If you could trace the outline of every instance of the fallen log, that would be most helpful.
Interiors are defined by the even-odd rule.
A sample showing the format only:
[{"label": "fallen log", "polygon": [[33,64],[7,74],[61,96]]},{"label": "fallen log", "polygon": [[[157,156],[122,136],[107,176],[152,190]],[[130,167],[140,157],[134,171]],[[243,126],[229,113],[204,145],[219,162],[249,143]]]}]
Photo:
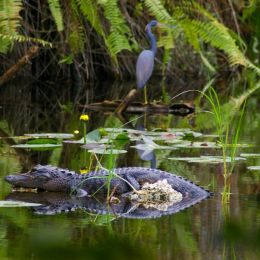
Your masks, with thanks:
[{"label": "fallen log", "polygon": [[115,110],[116,113],[119,114],[123,114],[124,112],[132,101],[133,101],[138,92],[137,91],[136,89],[132,89],[127,95],[124,99],[118,106]]},{"label": "fallen log", "polygon": [[[178,103],[170,105],[166,105],[161,103],[152,103],[144,104],[140,102],[133,102],[125,107],[124,108],[124,112],[126,113],[137,114],[145,113],[152,114],[172,114],[176,115],[185,116],[187,115],[195,112],[195,107],[193,104],[189,103]],[[109,112],[116,112],[121,103],[122,105],[122,100],[118,100],[112,101],[105,100],[105,101],[86,105],[82,105],[82,107],[92,110],[96,111]]]},{"label": "fallen log", "polygon": [[10,68],[1,76],[0,77],[0,85],[2,85],[8,81],[20,70],[27,64],[28,64],[31,59],[38,53],[39,49],[39,47],[37,46],[33,46],[29,48],[29,49],[23,57],[18,60],[16,64],[15,64]]}]

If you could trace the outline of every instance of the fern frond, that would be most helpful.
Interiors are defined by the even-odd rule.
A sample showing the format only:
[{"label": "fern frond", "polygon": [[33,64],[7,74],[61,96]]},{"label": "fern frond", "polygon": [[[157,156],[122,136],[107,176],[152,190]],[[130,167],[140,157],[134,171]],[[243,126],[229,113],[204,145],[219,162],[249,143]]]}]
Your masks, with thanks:
[{"label": "fern frond", "polygon": [[158,42],[158,47],[162,47],[166,50],[172,49],[174,46],[174,42],[175,36],[177,39],[177,35],[175,34],[174,33],[172,29],[168,28],[161,28],[162,33],[159,35]]},{"label": "fern frond", "polygon": [[4,54],[8,52],[10,45],[10,41],[7,39],[2,39],[0,36],[0,53],[3,53]]},{"label": "fern frond", "polygon": [[238,47],[235,41],[231,36],[227,28],[222,24],[215,20],[207,22],[203,22],[195,20],[190,21],[190,25],[193,29],[200,37],[201,39],[215,47],[223,51],[228,55],[229,61],[231,66],[238,64],[254,69],[258,73],[260,74],[260,69],[258,68],[248,60],[242,52]]},{"label": "fern frond", "polygon": [[16,34],[17,29],[20,25],[21,18],[19,14],[22,8],[22,1],[20,0],[4,0],[0,1],[0,32],[12,35]]},{"label": "fern frond", "polygon": [[31,37],[20,35],[8,35],[0,33],[0,39],[3,40],[7,40],[11,42],[17,41],[18,42],[34,42],[40,44],[45,47],[51,47],[52,49],[52,43],[45,41],[41,39]]},{"label": "fern frond", "polygon": [[131,51],[132,49],[130,45],[129,40],[131,38],[133,38],[131,31],[126,22],[118,6],[117,0],[111,0],[100,3],[104,10],[104,14],[107,20],[109,21],[110,25],[110,32],[106,40],[107,46],[111,56],[116,64],[117,64],[117,54],[123,50],[127,50]]},{"label": "fern frond", "polygon": [[[190,44],[199,52],[201,52],[200,45],[201,40],[221,50],[227,54],[229,61],[231,66],[238,64],[255,70],[260,75],[260,69],[248,60],[238,46],[235,40],[239,40],[239,37],[232,37],[235,33],[230,31],[227,27],[221,23],[206,10],[200,5],[194,1],[184,1],[182,6],[177,8],[179,13],[182,11],[186,18],[179,20],[179,25],[183,28],[186,37]],[[192,12],[203,15],[204,20],[200,19],[201,20],[187,17]],[[243,45],[243,42],[240,43]]]},{"label": "fern frond", "polygon": [[123,50],[127,50],[131,51],[131,48],[128,41],[126,37],[124,37],[116,32],[117,31],[112,31],[107,38],[107,44],[111,53],[111,54],[115,55],[122,51]]},{"label": "fern frond", "polygon": [[222,24],[218,22],[214,21],[202,22],[203,21],[194,20],[190,20],[190,26],[195,33],[204,41],[211,44],[213,46],[222,50],[228,55],[231,65],[240,64],[245,66],[247,62],[245,57],[236,44],[234,39],[232,38],[228,32],[228,29]]},{"label": "fern frond", "polygon": [[48,0],[49,7],[55,22],[58,31],[63,31],[64,27],[63,24],[63,20],[61,8],[59,0]]},{"label": "fern frond", "polygon": [[68,27],[69,29],[69,34],[68,38],[69,44],[73,53],[76,54],[83,50],[86,39],[86,35],[84,26],[82,24],[81,16],[79,11],[80,11],[77,4],[75,0],[71,0],[70,4],[70,8],[72,9],[70,22]]},{"label": "fern frond", "polygon": [[79,7],[84,16],[85,16],[91,25],[99,35],[104,36],[104,33],[101,21],[100,21],[98,13],[98,8],[97,4],[93,3],[93,1],[91,0],[75,0],[75,1]]},{"label": "fern frond", "polygon": [[82,26],[74,27],[74,25],[71,27],[74,28],[70,33],[68,38],[69,44],[71,49],[74,54],[78,53],[78,52],[83,50],[84,46],[84,40],[85,34],[84,34]]},{"label": "fern frond", "polygon": [[174,19],[167,11],[163,5],[160,0],[145,0],[144,2],[145,6],[149,9],[156,18],[158,20],[162,22],[166,22],[169,24],[175,24],[176,21]]}]

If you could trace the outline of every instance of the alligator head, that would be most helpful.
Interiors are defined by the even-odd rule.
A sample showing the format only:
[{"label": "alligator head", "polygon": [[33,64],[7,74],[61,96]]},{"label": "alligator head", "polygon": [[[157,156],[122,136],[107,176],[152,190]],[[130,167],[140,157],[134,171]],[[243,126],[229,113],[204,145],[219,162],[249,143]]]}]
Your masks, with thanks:
[{"label": "alligator head", "polygon": [[37,190],[54,191],[62,191],[66,192],[72,190],[73,178],[68,178],[74,173],[70,172],[65,171],[67,170],[61,171],[57,171],[55,167],[37,165],[29,172],[17,175],[9,175],[4,178],[9,183],[15,188],[36,188]]}]

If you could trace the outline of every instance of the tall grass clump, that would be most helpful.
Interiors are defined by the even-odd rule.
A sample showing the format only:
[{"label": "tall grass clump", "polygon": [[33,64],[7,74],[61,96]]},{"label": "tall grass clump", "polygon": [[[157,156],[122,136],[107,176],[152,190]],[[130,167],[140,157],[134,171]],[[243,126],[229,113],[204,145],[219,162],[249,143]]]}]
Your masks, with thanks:
[{"label": "tall grass clump", "polygon": [[[218,137],[218,141],[222,148],[223,164],[224,189],[222,195],[222,202],[229,202],[230,198],[230,186],[229,179],[233,171],[238,144],[240,134],[245,110],[246,103],[246,99],[240,104],[241,106],[236,107],[234,112],[228,105],[221,105],[218,95],[213,87],[210,86],[208,89],[207,94],[203,94],[209,103],[211,107],[214,118],[214,121]],[[228,160],[230,160],[230,168],[227,164]]]}]

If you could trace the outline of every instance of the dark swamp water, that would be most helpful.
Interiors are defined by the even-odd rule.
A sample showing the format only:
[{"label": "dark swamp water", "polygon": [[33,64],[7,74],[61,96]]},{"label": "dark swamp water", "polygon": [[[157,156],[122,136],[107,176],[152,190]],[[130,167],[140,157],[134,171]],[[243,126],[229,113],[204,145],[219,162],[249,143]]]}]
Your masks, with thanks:
[{"label": "dark swamp water", "polygon": [[[223,163],[216,164],[180,161],[168,159],[179,157],[197,157],[203,155],[221,155],[221,149],[205,147],[203,148],[183,147],[173,150],[159,148],[149,157],[150,161],[140,159],[140,155],[135,148],[129,148],[137,142],[119,144],[121,149],[126,149],[127,153],[115,155],[115,167],[138,166],[148,167],[153,166],[185,177],[214,192],[214,196],[194,206],[176,214],[154,219],[130,219],[104,215],[97,215],[81,210],[53,215],[36,215],[31,208],[19,207],[0,207],[0,259],[194,259],[259,259],[260,255],[260,183],[259,171],[251,171],[246,167],[260,165],[260,157],[252,157],[238,161],[235,165],[231,179],[231,193],[229,203],[223,204],[221,194],[224,188],[223,171]],[[61,96],[51,88],[44,92],[38,87],[25,85],[10,85],[1,90],[0,105],[0,139],[1,201],[11,192],[10,186],[2,180],[4,176],[14,172],[26,171],[36,164],[50,164],[78,171],[95,164],[95,159],[85,150],[75,144],[65,143],[55,149],[42,151],[15,149],[11,146],[17,143],[24,143],[29,139],[14,138],[29,133],[71,133],[82,128],[79,118],[83,111],[91,117],[87,124],[89,132],[98,128],[119,128],[123,124],[115,116],[84,110],[78,107],[78,103],[101,100],[105,97],[86,91],[83,96],[80,89],[74,93],[64,87],[64,92]],[[133,120],[132,126],[139,129],[145,127],[151,132],[162,132],[169,128],[166,139],[174,139],[178,130],[182,133],[183,128],[206,134],[215,133],[198,124],[197,116],[179,117],[171,115],[154,115],[147,117],[129,116],[129,120]],[[237,155],[244,153],[260,153],[259,118],[255,104],[258,100],[251,98],[246,111],[239,143],[250,144],[250,147],[238,148]],[[160,145],[165,145],[165,135],[162,142],[157,134],[153,141]],[[99,161],[106,167],[109,163],[108,156],[103,156]],[[204,136],[198,137],[194,141],[205,142]],[[34,88],[31,95],[27,88]],[[121,95],[121,90],[112,92]],[[111,95],[107,98],[119,98]]]}]

